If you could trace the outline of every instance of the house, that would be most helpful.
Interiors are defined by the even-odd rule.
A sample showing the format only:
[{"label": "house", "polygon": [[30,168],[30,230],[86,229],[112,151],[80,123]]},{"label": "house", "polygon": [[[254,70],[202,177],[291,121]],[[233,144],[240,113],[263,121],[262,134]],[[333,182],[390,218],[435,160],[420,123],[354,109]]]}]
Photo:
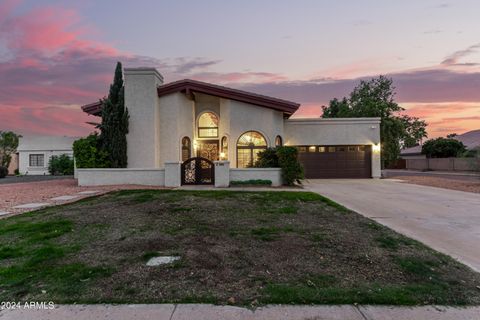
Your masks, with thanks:
[{"label": "house", "polygon": [[[306,178],[380,178],[380,118],[362,118],[332,119],[292,117],[299,107],[298,103],[189,79],[165,83],[161,74],[154,68],[130,68],[124,70],[125,94],[125,104],[129,110],[130,117],[127,141],[128,169],[92,170],[83,169],[78,171],[80,184],[122,183],[128,178],[128,183],[159,184],[159,180],[164,179],[165,184],[174,178],[174,184],[213,183],[222,177],[212,171],[211,175],[205,170],[213,166],[225,169],[229,180],[253,178],[260,178],[273,173],[278,174],[278,169],[255,169],[250,167],[256,161],[258,153],[267,148],[284,145],[298,147],[300,161],[304,166]],[[97,102],[82,106],[83,111],[94,116],[101,116],[101,104]],[[175,168],[171,175],[167,172],[171,166]],[[108,181],[107,176],[119,176]]]},{"label": "house", "polygon": [[49,175],[48,166],[50,158],[55,155],[67,154],[73,157],[73,149],[72,151],[73,142],[78,139],[78,137],[54,136],[24,136],[20,138],[19,145],[17,149],[18,155],[18,166],[20,174],[31,175]]},{"label": "house", "polygon": [[[463,143],[467,150],[471,150],[480,149],[480,129],[476,130],[473,130],[453,137],[453,138]],[[422,152],[422,146],[418,145],[420,146],[416,146],[409,148],[403,149],[400,154],[401,158],[406,159],[425,159],[426,157]]]}]

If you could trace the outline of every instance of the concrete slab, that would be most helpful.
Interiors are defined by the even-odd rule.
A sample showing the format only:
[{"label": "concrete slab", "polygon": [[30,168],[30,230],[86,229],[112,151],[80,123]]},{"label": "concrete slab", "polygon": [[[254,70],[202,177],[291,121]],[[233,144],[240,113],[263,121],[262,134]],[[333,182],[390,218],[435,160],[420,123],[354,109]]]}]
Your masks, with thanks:
[{"label": "concrete slab", "polygon": [[85,191],[79,192],[76,194],[85,195],[90,195],[99,193],[99,191],[92,190],[90,191]]},{"label": "concrete slab", "polygon": [[157,257],[154,257],[148,260],[148,261],[146,264],[146,266],[156,266],[173,263],[173,262],[178,260],[181,258],[178,256],[161,256]]},{"label": "concrete slab", "polygon": [[75,199],[79,197],[80,196],[70,195],[64,195],[66,196],[61,196],[52,198],[49,200],[58,201],[66,201]]},{"label": "concrete slab", "polygon": [[12,208],[19,209],[36,209],[47,206],[52,205],[49,203],[28,203],[26,204],[15,206]]},{"label": "concrete slab", "polygon": [[151,305],[57,305],[55,309],[49,310],[22,309],[8,310],[2,310],[0,313],[0,319],[5,320],[61,320],[65,319],[86,320],[96,319],[113,320],[128,320],[132,319],[139,320],[170,320],[175,307],[173,304],[153,304]]},{"label": "concrete slab", "polygon": [[454,257],[463,263],[480,272],[480,203],[480,194],[402,183],[381,179],[359,179],[355,180],[347,179],[325,179],[323,180],[311,180],[304,186],[309,190],[325,196],[359,213],[391,228],[396,231],[422,242],[436,250]]},{"label": "concrete slab", "polygon": [[98,305],[56,305],[54,309],[35,309],[21,308],[0,310],[0,320],[61,320],[65,319],[88,320],[92,319],[119,320],[133,319],[138,320],[181,320],[185,319],[206,320],[221,320],[225,319],[242,320],[319,320],[417,320],[429,319],[450,320],[479,320],[480,307],[455,308],[451,307],[424,306],[420,307],[364,306],[343,305],[337,306],[322,305],[318,306],[295,306],[271,305],[252,310],[246,308],[231,306],[221,306],[206,304],[162,304],[110,305],[102,304]]},{"label": "concrete slab", "polygon": [[357,308],[351,305],[331,306],[324,305],[320,306],[269,306],[260,308],[255,311],[253,319],[278,320],[298,320],[302,319],[327,320],[364,320],[364,318]]},{"label": "concrete slab", "polygon": [[359,308],[368,320],[417,320],[424,319],[447,320],[476,320],[480,319],[480,307],[474,307],[462,308],[429,306],[419,307],[401,307],[379,306],[360,306]]},{"label": "concrete slab", "polygon": [[203,304],[179,304],[176,309],[171,320],[189,320],[193,319],[198,320],[222,320],[226,319],[233,320],[237,320],[252,319],[253,313],[251,310],[244,308],[232,306],[219,306]]},{"label": "concrete slab", "polygon": [[6,215],[10,214],[10,212],[4,211],[0,211],[0,216]]}]

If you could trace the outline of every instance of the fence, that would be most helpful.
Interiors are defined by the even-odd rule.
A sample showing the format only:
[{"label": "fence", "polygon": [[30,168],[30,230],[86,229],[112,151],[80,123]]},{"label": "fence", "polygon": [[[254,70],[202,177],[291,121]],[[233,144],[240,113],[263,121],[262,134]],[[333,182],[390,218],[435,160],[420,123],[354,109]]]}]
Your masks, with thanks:
[{"label": "fence", "polygon": [[480,158],[428,158],[424,159],[406,159],[406,169],[415,170],[422,170],[445,171],[480,171]]}]

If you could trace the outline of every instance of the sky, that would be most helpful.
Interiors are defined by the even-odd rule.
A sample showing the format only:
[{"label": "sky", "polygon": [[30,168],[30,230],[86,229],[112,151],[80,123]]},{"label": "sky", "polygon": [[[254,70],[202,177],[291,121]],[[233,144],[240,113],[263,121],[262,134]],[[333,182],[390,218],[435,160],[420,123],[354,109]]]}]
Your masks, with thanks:
[{"label": "sky", "polygon": [[480,129],[480,0],[435,1],[431,0],[376,1],[372,0],[352,1],[300,0],[214,1],[104,0],[100,1],[0,0],[0,130],[11,130],[22,134],[83,136],[92,131],[92,126],[85,123],[96,119],[81,112],[80,106],[97,100],[107,94],[116,62],[121,61],[125,67],[156,67],[167,82],[188,78],[229,86],[302,103],[294,117],[317,117],[321,115],[321,107],[332,99],[345,97],[362,80],[383,74],[393,79],[396,90],[396,101],[411,115],[427,120],[429,138]]}]

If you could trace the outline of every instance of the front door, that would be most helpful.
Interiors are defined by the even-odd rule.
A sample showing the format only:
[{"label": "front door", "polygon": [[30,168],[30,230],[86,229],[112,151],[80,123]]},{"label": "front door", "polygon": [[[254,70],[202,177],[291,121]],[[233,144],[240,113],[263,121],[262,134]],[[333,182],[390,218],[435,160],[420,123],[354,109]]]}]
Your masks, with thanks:
[{"label": "front door", "polygon": [[197,153],[197,157],[201,157],[207,159],[211,161],[215,161],[219,160],[219,141],[217,140],[199,140],[198,142]]}]

